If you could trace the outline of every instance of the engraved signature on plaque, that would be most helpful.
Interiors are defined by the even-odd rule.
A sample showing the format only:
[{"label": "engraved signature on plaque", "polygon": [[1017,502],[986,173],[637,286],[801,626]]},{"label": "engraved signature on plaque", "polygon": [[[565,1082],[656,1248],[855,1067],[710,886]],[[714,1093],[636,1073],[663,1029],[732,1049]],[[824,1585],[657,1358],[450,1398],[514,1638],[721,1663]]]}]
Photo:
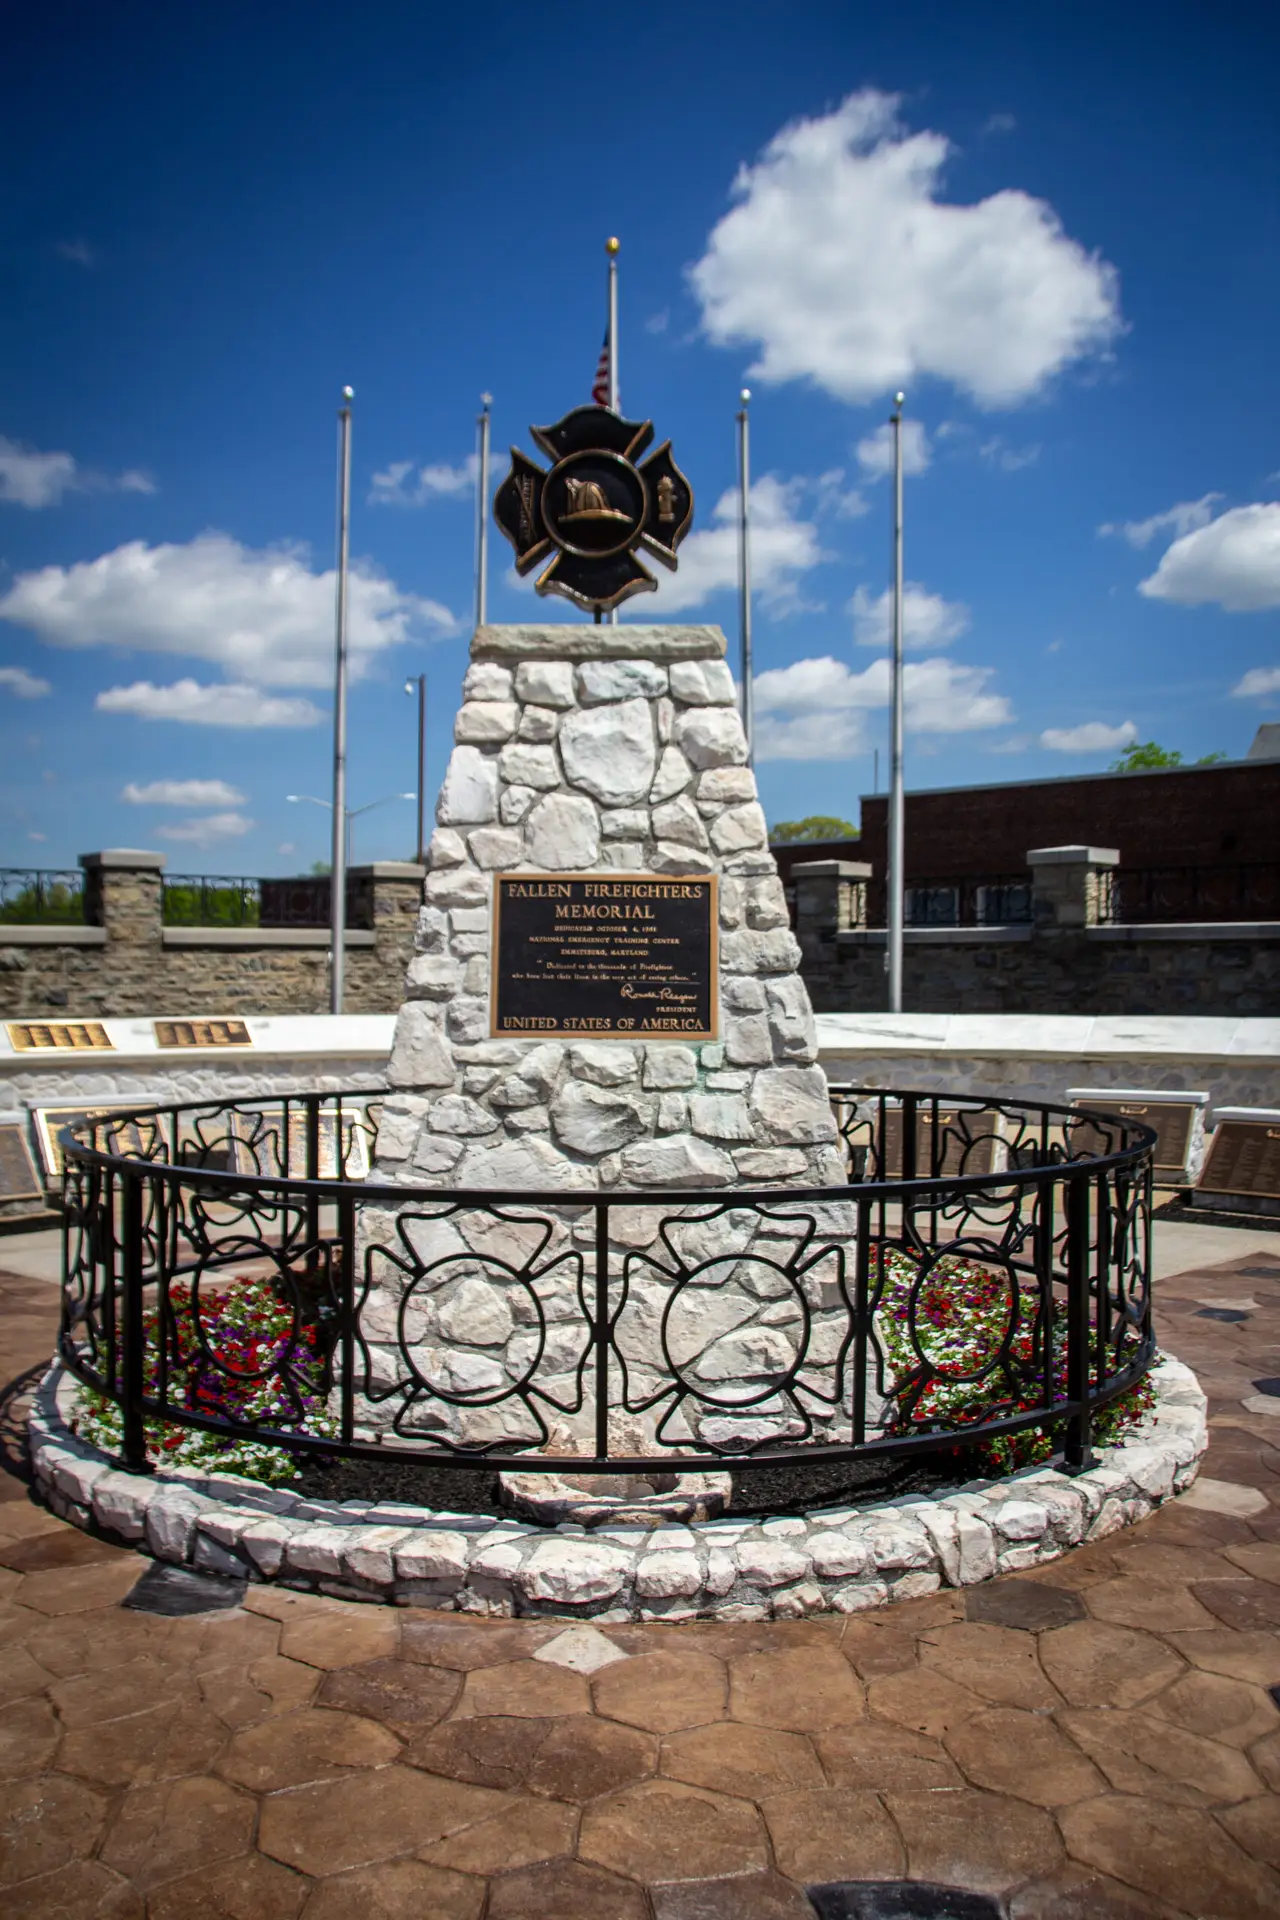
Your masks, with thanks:
[{"label": "engraved signature on plaque", "polygon": [[495,874],[491,1032],[495,1035],[523,1034],[714,1039],[717,996],[716,877],[638,874]]},{"label": "engraved signature on plaque", "polygon": [[252,1038],[244,1022],[236,1019],[206,1019],[202,1020],[157,1020],[153,1022],[155,1040],[158,1047],[175,1048],[241,1046],[253,1045]]},{"label": "engraved signature on plaque", "polygon": [[103,1025],[97,1022],[22,1022],[7,1024],[8,1037],[15,1052],[54,1050],[114,1050],[114,1043],[109,1039]]}]

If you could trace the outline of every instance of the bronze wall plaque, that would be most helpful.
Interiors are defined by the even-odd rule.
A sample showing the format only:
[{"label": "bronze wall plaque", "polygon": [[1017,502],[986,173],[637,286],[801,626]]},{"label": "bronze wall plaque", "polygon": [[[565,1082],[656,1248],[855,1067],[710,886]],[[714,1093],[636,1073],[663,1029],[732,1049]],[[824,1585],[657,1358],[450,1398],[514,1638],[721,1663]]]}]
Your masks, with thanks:
[{"label": "bronze wall plaque", "polygon": [[[995,1170],[1000,1121],[989,1114],[939,1106],[937,1115],[941,1136],[939,1177],[975,1177]],[[902,1179],[903,1151],[903,1117],[901,1107],[893,1106],[886,1108],[881,1145],[883,1164],[880,1179]],[[933,1120],[931,1108],[917,1109],[916,1120],[915,1178],[932,1178]]]},{"label": "bronze wall plaque", "polygon": [[1198,1190],[1253,1197],[1280,1198],[1280,1123],[1223,1119],[1215,1127],[1209,1152],[1197,1186]]},{"label": "bronze wall plaque", "polygon": [[[125,1110],[115,1106],[52,1106],[32,1109],[32,1113],[41,1156],[50,1185],[56,1185],[62,1180],[63,1158],[59,1136],[65,1128],[89,1121],[109,1121]],[[137,1157],[143,1157],[141,1133],[137,1124],[126,1120],[109,1135],[98,1135],[95,1142],[98,1150],[116,1153],[131,1152]]]},{"label": "bronze wall plaque", "polygon": [[0,1125],[0,1202],[43,1197],[44,1189],[21,1126],[14,1124]]},{"label": "bronze wall plaque", "polygon": [[[1092,1097],[1074,1104],[1094,1112],[1113,1115],[1120,1121],[1145,1125],[1157,1134],[1152,1173],[1161,1184],[1187,1182],[1187,1158],[1196,1103],[1146,1102],[1139,1100],[1116,1100],[1112,1102]],[[1087,1151],[1105,1156],[1120,1150],[1121,1138],[1119,1131],[1113,1136],[1086,1121],[1071,1131],[1073,1152]]]},{"label": "bronze wall plaque", "polygon": [[54,1050],[114,1050],[114,1045],[100,1022],[20,1022],[6,1025],[10,1041],[15,1052]]},{"label": "bronze wall plaque", "polygon": [[204,1020],[157,1020],[152,1023],[157,1046],[169,1048],[197,1048],[253,1045],[252,1039],[244,1022],[236,1019],[208,1019]]},{"label": "bronze wall plaque", "polygon": [[714,1039],[717,1024],[717,877],[704,875],[502,873],[495,875],[491,1023],[492,1035]]}]

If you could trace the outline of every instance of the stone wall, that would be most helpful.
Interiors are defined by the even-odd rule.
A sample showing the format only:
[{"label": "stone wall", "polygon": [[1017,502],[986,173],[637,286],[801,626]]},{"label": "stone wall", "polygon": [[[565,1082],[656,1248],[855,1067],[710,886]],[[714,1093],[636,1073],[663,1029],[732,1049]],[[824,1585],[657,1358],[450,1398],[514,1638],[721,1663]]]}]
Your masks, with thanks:
[{"label": "stone wall", "polygon": [[[123,850],[84,855],[86,926],[0,926],[0,1019],[317,1013],[329,1005],[329,936],[326,929],[164,927],[162,920],[163,855]],[[348,929],[345,1004],[351,1013],[395,1012],[401,1001],[404,969],[413,947],[424,869],[408,863],[388,862],[351,870],[371,904],[368,927]]]},{"label": "stone wall", "polygon": [[[907,929],[904,936],[903,1005],[926,1013],[1271,1016],[1280,1008],[1280,923],[1121,925],[1103,923],[1107,874],[1116,862],[1114,850],[1083,848],[1037,849],[1023,856],[1031,870],[1036,919],[1026,926]],[[868,922],[872,896],[870,864],[830,860],[793,867],[803,977],[818,1012],[876,1011],[887,1007],[886,932]]]}]

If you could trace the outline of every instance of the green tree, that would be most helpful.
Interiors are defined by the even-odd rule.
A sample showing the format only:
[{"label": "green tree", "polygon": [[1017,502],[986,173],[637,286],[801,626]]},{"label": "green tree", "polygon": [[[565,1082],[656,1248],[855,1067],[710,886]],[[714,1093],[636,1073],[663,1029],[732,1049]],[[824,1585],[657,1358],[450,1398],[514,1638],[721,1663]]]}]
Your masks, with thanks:
[{"label": "green tree", "polygon": [[775,844],[791,844],[855,839],[860,836],[860,829],[843,818],[832,816],[810,816],[802,820],[777,823],[770,831],[770,841]]},{"label": "green tree", "polygon": [[[1185,764],[1182,752],[1163,748],[1154,740],[1141,743],[1133,743],[1112,763],[1108,770],[1117,774],[1178,767]],[[1201,757],[1192,763],[1197,766],[1216,764],[1225,760],[1225,754],[1219,751]]]}]

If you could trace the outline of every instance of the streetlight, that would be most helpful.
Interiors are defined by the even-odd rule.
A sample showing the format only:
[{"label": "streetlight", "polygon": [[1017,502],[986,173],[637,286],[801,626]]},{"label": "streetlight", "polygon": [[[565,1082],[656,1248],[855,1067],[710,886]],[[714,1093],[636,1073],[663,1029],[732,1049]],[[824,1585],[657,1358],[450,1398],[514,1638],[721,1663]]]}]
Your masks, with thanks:
[{"label": "streetlight", "polygon": [[425,860],[425,830],[424,815],[426,784],[426,677],[424,673],[407,679],[404,684],[405,694],[411,696],[416,690],[418,699],[418,755],[417,826],[417,862],[422,865]]},{"label": "streetlight", "polygon": [[[362,814],[394,801],[417,799],[417,794],[413,792],[404,792],[386,796],[355,809],[344,809],[345,831],[343,837],[344,865],[350,862],[351,822]],[[290,794],[286,796],[289,803],[311,803],[332,812],[333,802],[315,796],[303,794]]]}]

